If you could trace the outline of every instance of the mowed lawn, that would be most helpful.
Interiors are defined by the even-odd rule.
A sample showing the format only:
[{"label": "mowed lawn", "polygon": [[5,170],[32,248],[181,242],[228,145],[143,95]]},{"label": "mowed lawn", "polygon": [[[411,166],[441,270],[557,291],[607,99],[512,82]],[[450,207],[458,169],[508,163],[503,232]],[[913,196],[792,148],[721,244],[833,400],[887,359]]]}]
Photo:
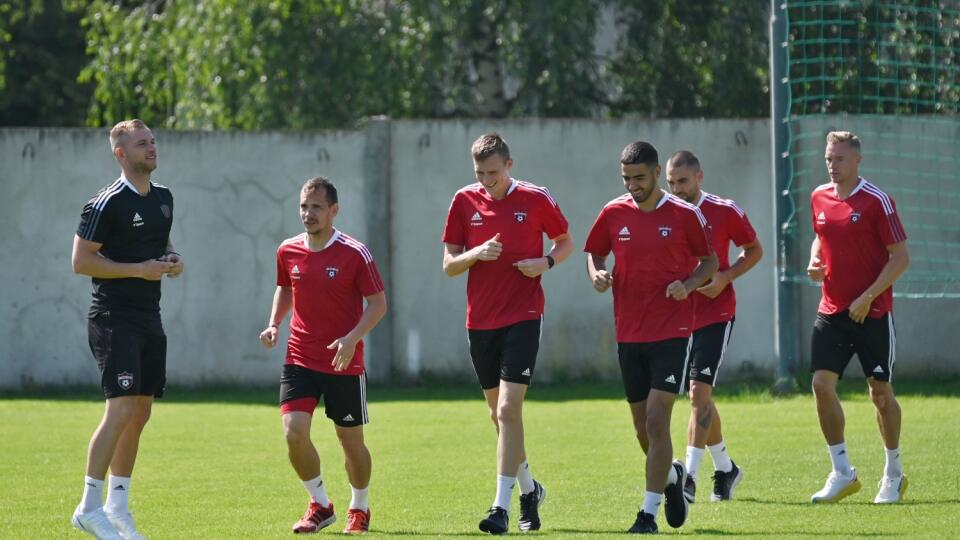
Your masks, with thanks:
[{"label": "mowed lawn", "polygon": [[[955,379],[931,384],[907,383],[900,399],[904,412],[902,456],[911,483],[904,504],[882,507],[871,504],[883,466],[883,450],[863,381],[850,381],[844,385],[848,445],[865,489],[837,505],[813,506],[808,497],[821,487],[830,466],[809,393],[776,399],[761,389],[741,388],[719,400],[726,439],[733,457],[746,473],[733,502],[708,503],[712,460],[705,456],[698,500],[683,528],[672,530],[659,515],[661,534],[787,538],[916,537],[959,537],[960,533],[960,386]],[[141,531],[150,538],[291,538],[290,526],[301,514],[308,498],[289,465],[273,389],[197,391],[173,389],[157,406],[143,438],[130,501]],[[471,387],[437,383],[433,389],[392,390],[372,387],[367,440],[375,461],[371,491],[373,537],[424,537],[482,536],[476,524],[494,496],[496,440],[479,391]],[[643,457],[636,442],[617,383],[532,387],[525,409],[528,453],[535,477],[548,488],[548,501],[541,510],[544,529],[535,535],[598,539],[620,534],[631,525],[643,495]],[[0,397],[0,538],[85,538],[70,526],[69,517],[80,496],[87,441],[103,410],[94,388],[86,391],[48,396],[37,394]],[[313,432],[340,521],[320,534],[340,534],[349,500],[349,490],[332,424],[320,413]],[[689,402],[677,401],[673,422],[674,455],[683,458]],[[515,498],[510,533],[516,534],[517,503]]]}]

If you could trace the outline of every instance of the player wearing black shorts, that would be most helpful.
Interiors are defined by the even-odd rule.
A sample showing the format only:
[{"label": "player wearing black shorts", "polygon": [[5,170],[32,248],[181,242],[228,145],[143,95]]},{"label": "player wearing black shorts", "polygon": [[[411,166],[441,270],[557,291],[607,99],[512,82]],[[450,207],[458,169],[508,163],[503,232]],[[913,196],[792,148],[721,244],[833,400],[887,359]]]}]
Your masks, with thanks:
[{"label": "player wearing black shorts", "polygon": [[[672,461],[670,422],[674,400],[684,387],[694,316],[691,294],[708,280],[717,268],[717,260],[707,236],[706,221],[698,208],[662,190],[658,184],[662,169],[656,149],[649,143],[637,140],[623,149],[620,162],[623,185],[627,192],[604,206],[591,229],[584,248],[587,253],[587,274],[595,290],[602,293],[612,288],[618,353],[625,392],[638,441],[646,457],[646,482],[643,503],[628,533],[656,533],[658,528],[655,520],[662,502],[667,523],[674,528],[682,526],[687,517],[688,503],[682,494],[687,472],[681,460]],[[612,271],[607,271],[607,259],[612,252],[616,261]]]},{"label": "player wearing black shorts", "polygon": [[[163,396],[165,384],[166,340],[161,321],[159,304],[162,276],[176,277],[183,272],[183,260],[169,241],[173,215],[173,199],[169,189],[149,180],[157,165],[156,142],[151,131],[142,121],[134,119],[118,123],[110,132],[110,142],[123,174],[118,179],[98,192],[84,207],[73,245],[72,262],[74,272],[92,277],[93,299],[88,321],[89,344],[101,374],[101,385],[106,401],[105,413],[89,444],[83,496],[71,519],[75,527],[98,538],[139,538],[127,502],[141,432],[149,419],[154,398]],[[108,467],[110,471],[107,501],[102,503],[102,492]]]},{"label": "player wearing black shorts", "polygon": [[[694,503],[699,466],[706,450],[710,451],[715,467],[711,501],[731,500],[735,489],[743,477],[743,471],[730,457],[722,433],[720,416],[713,398],[713,392],[733,328],[736,309],[736,300],[733,281],[751,269],[762,257],[762,247],[746,214],[733,200],[725,199],[702,190],[704,173],[696,155],[686,149],[673,154],[667,164],[667,180],[673,194],[698,207],[708,222],[711,232],[711,241],[719,262],[718,270],[709,282],[693,294],[695,321],[689,370],[691,413],[688,425],[688,441],[686,451],[686,466],[689,474],[683,492],[689,502]],[[729,248],[731,242],[744,249],[732,265],[729,261]]]},{"label": "player wearing black shorts", "polygon": [[811,496],[813,503],[836,502],[859,491],[861,484],[844,439],[845,415],[835,388],[854,352],[858,356],[876,409],[879,429],[885,447],[886,463],[874,503],[883,504],[900,502],[907,487],[907,477],[903,474],[899,445],[901,411],[891,385],[896,345],[893,318],[893,283],[909,266],[907,238],[893,199],[874,184],[859,176],[860,139],[850,132],[831,132],[826,137],[825,160],[831,181],[816,188],[811,195],[811,217],[815,235],[807,272],[814,281],[822,283],[822,296],[813,330],[811,349],[812,384],[821,429],[828,446],[832,467],[823,488]]}]

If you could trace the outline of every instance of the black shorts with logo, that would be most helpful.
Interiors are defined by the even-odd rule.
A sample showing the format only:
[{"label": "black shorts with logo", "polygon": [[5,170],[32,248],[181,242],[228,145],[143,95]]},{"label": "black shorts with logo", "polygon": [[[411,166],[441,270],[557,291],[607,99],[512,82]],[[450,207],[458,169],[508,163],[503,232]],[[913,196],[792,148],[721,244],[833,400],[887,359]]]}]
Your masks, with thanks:
[{"label": "black shorts with logo", "polygon": [[877,319],[867,317],[862,324],[854,322],[849,316],[848,311],[833,314],[818,313],[814,327],[811,343],[811,372],[826,370],[836,373],[841,377],[854,353],[858,356],[865,377],[886,382],[891,381],[895,360],[895,348],[896,338],[892,313],[888,313]]},{"label": "black shorts with logo", "polygon": [[535,319],[516,323],[505,327],[488,330],[468,330],[469,344],[473,365],[482,389],[491,389],[499,386],[500,380],[529,385],[535,368],[541,332],[542,319]]},{"label": "black shorts with logo", "polygon": [[634,403],[646,400],[651,388],[672,393],[680,393],[684,387],[685,377],[692,338],[673,338],[654,342],[640,343],[618,342],[618,355],[627,402]]},{"label": "black shorts with logo", "polygon": [[293,364],[285,364],[282,369],[280,393],[281,411],[303,411],[311,414],[321,398],[324,402],[326,416],[340,427],[354,427],[369,423],[366,394],[366,374],[354,375],[344,375],[320,372]]},{"label": "black shorts with logo", "polygon": [[101,385],[106,398],[137,395],[162,397],[165,389],[166,339],[159,317],[144,320],[115,313],[101,312],[88,319],[88,342],[101,374]]},{"label": "black shorts with logo", "polygon": [[734,320],[708,325],[693,332],[688,376],[690,381],[698,381],[714,386],[732,331]]}]

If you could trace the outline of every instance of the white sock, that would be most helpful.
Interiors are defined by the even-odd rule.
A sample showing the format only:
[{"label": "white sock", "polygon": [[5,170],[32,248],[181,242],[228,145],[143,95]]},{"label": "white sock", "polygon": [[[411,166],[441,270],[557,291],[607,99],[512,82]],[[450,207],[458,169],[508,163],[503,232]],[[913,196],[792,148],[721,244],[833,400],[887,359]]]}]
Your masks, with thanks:
[{"label": "white sock", "polygon": [[521,495],[522,494],[527,494],[535,490],[534,480],[527,460],[524,460],[520,465],[518,470],[517,479]]},{"label": "white sock", "polygon": [[352,496],[349,508],[365,511],[369,510],[368,499],[368,494],[369,486],[363,489],[359,489],[351,485]]},{"label": "white sock", "polygon": [[845,443],[840,443],[835,445],[828,445],[828,449],[830,454],[833,470],[833,471],[846,476],[850,476],[852,473],[852,469]]},{"label": "white sock", "polygon": [[900,451],[898,447],[894,449],[885,449],[886,455],[886,461],[884,471],[884,476],[892,478],[896,478],[902,476],[903,472],[900,460]]},{"label": "white sock", "polygon": [[129,492],[131,485],[131,477],[121,477],[109,475],[108,480],[108,487],[106,503],[104,505],[105,511],[113,513],[120,513],[129,512],[128,502]]},{"label": "white sock", "polygon": [[512,477],[501,475],[497,475],[497,491],[493,506],[499,507],[509,511],[510,507],[514,485],[516,484],[516,477]]},{"label": "white sock", "polygon": [[733,464],[730,458],[724,441],[722,439],[719,443],[708,447],[714,462],[715,468],[717,471],[726,472],[730,472],[733,468]]},{"label": "white sock", "polygon": [[324,507],[329,507],[330,501],[325,489],[325,486],[322,479],[322,474],[311,480],[302,481],[304,486],[311,496],[311,500],[318,503]]},{"label": "white sock", "polygon": [[644,497],[642,511],[656,518],[663,499],[663,494],[646,491]]},{"label": "white sock", "polygon": [[699,448],[692,446],[687,446],[686,455],[686,467],[689,476],[695,480],[697,475],[698,469],[706,450],[705,448]]},{"label": "white sock", "polygon": [[102,493],[105,482],[104,480],[98,480],[88,476],[84,476],[84,487],[83,494],[80,505],[80,512],[85,514],[103,507],[102,498]]}]

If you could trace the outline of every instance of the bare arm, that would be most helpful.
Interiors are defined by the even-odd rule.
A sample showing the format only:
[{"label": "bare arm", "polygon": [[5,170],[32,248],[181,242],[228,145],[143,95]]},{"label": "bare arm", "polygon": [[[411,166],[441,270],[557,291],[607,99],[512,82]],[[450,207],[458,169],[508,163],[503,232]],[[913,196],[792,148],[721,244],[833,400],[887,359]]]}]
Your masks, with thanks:
[{"label": "bare arm", "polygon": [[498,259],[502,251],[502,244],[500,241],[500,234],[496,233],[490,240],[479,245],[468,251],[464,251],[466,246],[446,243],[444,245],[443,270],[447,275],[452,277],[461,274],[466,271],[479,261],[490,261]]},{"label": "bare arm", "polygon": [[387,307],[386,297],[384,292],[365,297],[367,305],[360,319],[353,329],[346,335],[332,342],[327,348],[337,350],[335,357],[331,363],[337,371],[342,371],[348,367],[354,356],[356,346],[359,341],[376,326],[386,313]]},{"label": "bare arm", "polygon": [[891,286],[909,267],[910,258],[906,242],[902,241],[888,246],[889,259],[875,280],[850,306],[849,315],[855,322],[862,323],[868,315],[873,300]]},{"label": "bare arm", "polygon": [[824,280],[826,267],[822,264],[821,257],[821,242],[818,234],[811,243],[810,258],[807,270],[807,273],[813,282],[821,282]]},{"label": "bare arm", "polygon": [[279,326],[292,308],[293,302],[292,287],[287,287],[277,286],[272,303],[270,316],[267,328],[262,331],[260,335],[260,341],[266,348],[271,348],[276,344]]},{"label": "bare arm", "polygon": [[612,286],[612,275],[606,270],[606,256],[601,257],[593,254],[587,254],[587,273],[595,290],[600,293],[604,292]]},{"label": "bare arm", "polygon": [[75,235],[72,252],[72,268],[75,273],[103,279],[132,278],[138,278],[155,281],[160,279],[173,268],[174,264],[169,262],[157,260],[150,260],[137,263],[120,263],[109,259],[100,254],[99,251],[103,244],[89,241]]},{"label": "bare arm", "polygon": [[564,233],[552,239],[554,244],[547,256],[517,261],[513,266],[517,268],[527,277],[535,277],[540,275],[547,271],[550,267],[547,257],[548,256],[554,259],[555,265],[569,257],[572,252],[574,247],[572,239],[568,233]]},{"label": "bare arm", "polygon": [[698,265],[687,279],[681,282],[677,280],[669,284],[666,291],[666,295],[672,297],[676,300],[680,301],[686,299],[688,295],[712,277],[718,267],[718,259],[715,253],[709,254],[711,255],[698,257],[699,261]]},{"label": "bare arm", "polygon": [[705,285],[696,290],[710,298],[714,298],[720,294],[732,281],[744,274],[756,265],[761,260],[763,253],[763,247],[757,239],[752,242],[742,246],[743,250],[740,254],[735,262],[726,270],[716,272],[710,281]]}]

